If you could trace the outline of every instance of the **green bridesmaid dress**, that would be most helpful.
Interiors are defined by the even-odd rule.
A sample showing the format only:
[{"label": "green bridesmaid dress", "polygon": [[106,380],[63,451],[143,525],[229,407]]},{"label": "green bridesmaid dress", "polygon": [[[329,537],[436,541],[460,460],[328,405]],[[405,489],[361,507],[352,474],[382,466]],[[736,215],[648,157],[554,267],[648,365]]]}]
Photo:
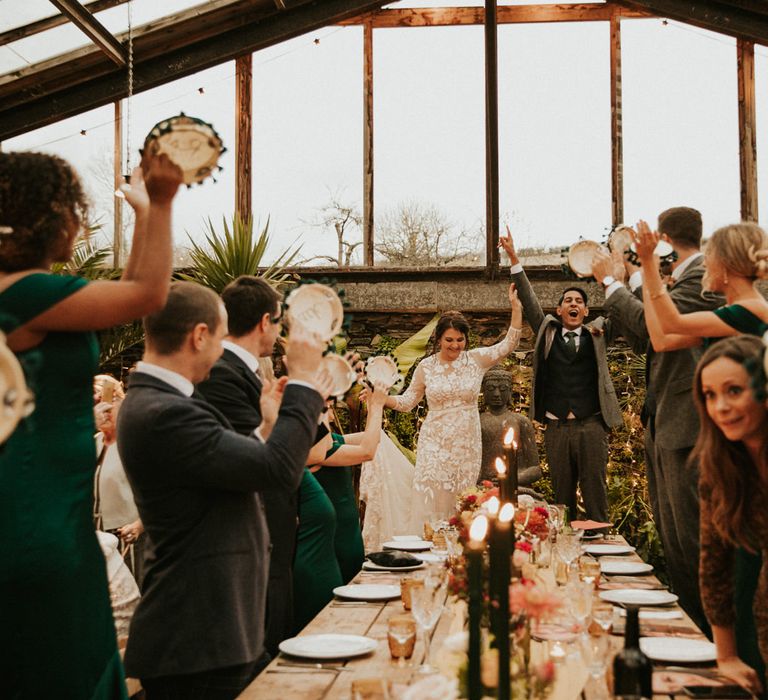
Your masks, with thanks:
[{"label": "green bridesmaid dress", "polygon": [[[33,413],[20,422],[10,439],[0,447],[0,550],[0,672],[4,699],[49,698],[80,700],[127,698],[112,615],[105,562],[92,523],[95,454],[92,379],[97,369],[98,347],[93,332],[49,332],[40,344],[17,355],[25,371],[26,380],[36,399]],[[36,273],[22,278],[0,293],[0,326],[6,334],[19,327],[85,286],[85,279]]]},{"label": "green bridesmaid dress", "polygon": [[293,571],[294,601],[294,633],[301,631],[333,598],[333,589],[343,584],[342,578],[334,551],[334,536],[336,528],[336,516],[333,505],[313,474],[306,468],[299,489],[299,524],[297,534],[297,543]]},{"label": "green bridesmaid dress", "polygon": [[[334,541],[335,553],[344,583],[348,583],[360,572],[364,559],[364,547],[360,524],[358,504],[354,491],[352,476],[352,467],[324,467],[315,473],[315,476],[331,500],[336,513],[336,529]],[[332,432],[333,443],[331,449],[326,453],[326,458],[330,456],[344,444],[344,436]]]}]

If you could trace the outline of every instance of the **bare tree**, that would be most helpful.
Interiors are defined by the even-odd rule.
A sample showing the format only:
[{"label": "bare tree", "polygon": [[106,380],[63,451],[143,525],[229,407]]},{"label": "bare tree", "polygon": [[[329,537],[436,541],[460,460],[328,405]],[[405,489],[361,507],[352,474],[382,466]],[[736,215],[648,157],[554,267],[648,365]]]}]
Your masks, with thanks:
[{"label": "bare tree", "polygon": [[[341,192],[330,193],[330,201],[318,210],[318,216],[310,225],[320,228],[324,231],[331,230],[336,234],[337,248],[336,256],[328,255],[318,255],[303,261],[302,265],[315,260],[325,260],[340,267],[344,266],[349,267],[352,262],[352,257],[356,249],[362,245],[362,216],[358,208],[355,204],[342,201]],[[361,240],[354,241],[348,240],[350,235]]]},{"label": "bare tree", "polygon": [[397,266],[443,266],[462,263],[475,257],[481,246],[479,239],[479,232],[456,228],[438,208],[431,204],[426,204],[412,200],[400,204],[381,215],[375,228],[376,238],[375,250],[384,257],[387,263]]}]

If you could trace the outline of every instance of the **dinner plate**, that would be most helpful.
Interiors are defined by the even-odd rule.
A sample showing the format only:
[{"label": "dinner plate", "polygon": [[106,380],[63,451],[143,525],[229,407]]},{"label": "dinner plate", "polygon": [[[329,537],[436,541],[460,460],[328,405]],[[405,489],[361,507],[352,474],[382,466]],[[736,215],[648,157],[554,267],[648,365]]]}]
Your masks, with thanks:
[{"label": "dinner plate", "polygon": [[640,649],[652,660],[670,662],[695,663],[716,661],[716,652],[714,644],[705,640],[691,639],[676,637],[644,637],[640,639]]},{"label": "dinner plate", "polygon": [[314,634],[291,638],[283,641],[279,645],[280,651],[286,654],[298,657],[314,659],[335,659],[350,658],[364,655],[376,650],[379,641],[362,636],[341,634]]},{"label": "dinner plate", "polygon": [[659,590],[635,589],[629,589],[609,590],[600,592],[599,597],[604,600],[614,603],[620,604],[639,605],[665,605],[676,602],[679,597],[668,591]]},{"label": "dinner plate", "polygon": [[608,544],[588,544],[583,547],[585,552],[596,556],[629,554],[635,551],[634,547],[628,545]]},{"label": "dinner plate", "polygon": [[421,560],[422,562],[431,563],[443,562],[446,558],[446,553],[444,552],[441,554],[429,552],[418,552],[412,555]]},{"label": "dinner plate", "polygon": [[336,596],[356,600],[371,601],[388,600],[401,597],[400,586],[377,584],[355,584],[353,585],[346,585],[334,588],[333,592]]},{"label": "dinner plate", "polygon": [[426,565],[422,560],[416,564],[405,566],[396,567],[394,566],[386,567],[388,566],[381,566],[371,561],[364,561],[362,568],[367,571],[393,572],[406,571],[410,571],[422,568]]},{"label": "dinner plate", "polygon": [[430,550],[432,546],[431,542],[424,540],[394,540],[382,543],[382,548],[385,549],[417,552]]},{"label": "dinner plate", "polygon": [[604,574],[614,575],[633,574],[643,574],[653,571],[653,566],[644,562],[621,560],[600,559],[601,572]]}]

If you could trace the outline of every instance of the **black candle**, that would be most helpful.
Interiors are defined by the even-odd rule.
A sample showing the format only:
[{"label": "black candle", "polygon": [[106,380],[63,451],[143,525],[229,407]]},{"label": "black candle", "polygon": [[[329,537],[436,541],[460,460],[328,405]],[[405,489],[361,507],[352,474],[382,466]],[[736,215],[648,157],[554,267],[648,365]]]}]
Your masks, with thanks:
[{"label": "black candle", "polygon": [[506,460],[497,457],[495,461],[495,467],[497,472],[499,488],[499,499],[502,503],[512,501],[509,478],[509,472]]},{"label": "black candle", "polygon": [[[501,508],[492,533],[493,538],[491,542],[491,565],[497,575],[497,586],[499,591],[497,617],[497,627],[494,631],[498,653],[498,683],[497,696],[498,700],[510,700],[510,612],[509,589],[511,577],[511,561],[513,537],[509,534],[513,527],[514,509],[512,503],[506,503]],[[494,566],[495,559],[498,563]]]},{"label": "black candle", "polygon": [[518,480],[517,449],[518,445],[515,439],[514,427],[509,427],[505,433],[503,440],[503,447],[507,468],[511,496],[508,500],[516,504],[517,500]]},{"label": "black candle", "polygon": [[483,688],[481,680],[481,629],[483,582],[483,556],[485,548],[485,540],[488,524],[487,518],[482,515],[475,518],[470,529],[470,537],[466,551],[469,594],[468,689],[468,700],[481,700],[483,693]]}]

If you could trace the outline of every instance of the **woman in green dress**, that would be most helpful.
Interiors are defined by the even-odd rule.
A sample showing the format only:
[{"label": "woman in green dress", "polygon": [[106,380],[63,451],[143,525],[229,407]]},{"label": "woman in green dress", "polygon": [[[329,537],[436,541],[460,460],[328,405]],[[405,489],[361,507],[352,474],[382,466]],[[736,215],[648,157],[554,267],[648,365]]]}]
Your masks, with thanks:
[{"label": "woman in green dress", "polygon": [[388,393],[381,388],[365,393],[368,412],[365,431],[343,435],[332,433],[333,443],[317,470],[313,470],[316,478],[332,502],[336,515],[336,529],[334,541],[335,553],[344,583],[348,583],[360,572],[364,559],[364,549],[359,516],[359,502],[355,495],[352,477],[352,467],[374,458],[380,439],[384,402]]},{"label": "woman in green dress", "polygon": [[79,180],[69,165],[57,157],[33,153],[0,153],[0,326],[24,370],[26,382],[34,394],[35,410],[21,422],[0,451],[0,599],[0,637],[3,698],[62,698],[75,700],[124,698],[126,693],[110,605],[105,563],[92,524],[95,460],[92,378],[99,358],[94,331],[130,321],[163,306],[169,286],[172,262],[170,222],[172,200],[181,182],[181,171],[163,156],[145,160],[134,172],[125,197],[137,213],[132,252],[121,280],[91,282],[74,276],[49,274],[51,264],[69,261],[87,215],[87,202]]}]

